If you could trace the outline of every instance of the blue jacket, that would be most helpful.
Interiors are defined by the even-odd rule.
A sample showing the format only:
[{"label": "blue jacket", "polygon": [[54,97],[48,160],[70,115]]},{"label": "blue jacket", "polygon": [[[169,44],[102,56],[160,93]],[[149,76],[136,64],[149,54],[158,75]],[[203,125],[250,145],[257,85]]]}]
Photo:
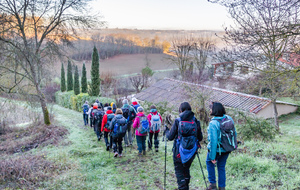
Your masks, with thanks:
[{"label": "blue jacket", "polygon": [[[219,143],[221,144],[220,133],[220,123],[216,120],[221,119],[221,120],[224,119],[226,117],[230,119],[234,122],[230,116],[226,115],[222,116],[224,117],[213,117],[210,122],[208,128],[207,127],[208,139],[209,143],[208,143],[207,147],[209,151],[209,158],[210,160],[214,160],[216,156],[216,153],[225,152],[226,152],[223,148],[218,146],[218,142]],[[236,130],[235,133],[236,135]]]}]

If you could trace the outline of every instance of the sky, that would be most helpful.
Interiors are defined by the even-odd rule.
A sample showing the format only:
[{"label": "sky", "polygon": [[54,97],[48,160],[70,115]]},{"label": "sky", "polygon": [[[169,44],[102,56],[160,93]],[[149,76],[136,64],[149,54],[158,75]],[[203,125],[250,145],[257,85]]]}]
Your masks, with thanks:
[{"label": "sky", "polygon": [[91,5],[95,10],[100,12],[103,17],[103,20],[107,22],[106,27],[111,28],[147,29],[153,29],[170,30],[174,29],[179,30],[223,30],[225,26],[229,26],[232,22],[225,8],[217,4],[210,3],[206,0],[95,0]]}]

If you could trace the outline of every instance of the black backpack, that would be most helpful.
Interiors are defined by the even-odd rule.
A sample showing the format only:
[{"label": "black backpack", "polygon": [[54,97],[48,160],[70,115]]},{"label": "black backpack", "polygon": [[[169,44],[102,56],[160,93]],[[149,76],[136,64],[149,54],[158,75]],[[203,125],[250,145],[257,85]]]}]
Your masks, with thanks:
[{"label": "black backpack", "polygon": [[130,112],[129,108],[122,108],[123,116],[125,119],[129,120]]},{"label": "black backpack", "polygon": [[98,111],[94,112],[94,118],[95,122],[100,123],[101,123],[104,115],[104,112],[100,110],[96,110]]},{"label": "black backpack", "polygon": [[122,139],[125,135],[127,130],[127,122],[125,118],[123,117],[119,119],[116,118],[116,122],[113,128],[113,137],[122,137]]},{"label": "black backpack", "polygon": [[[237,149],[237,141],[235,131],[236,131],[232,120],[227,117],[223,118],[225,119],[220,119],[216,120],[220,123],[220,134],[218,146],[219,148],[221,147],[227,152],[232,152],[232,151]],[[218,152],[221,153],[221,151]]]},{"label": "black backpack", "polygon": [[190,149],[189,150],[193,148],[197,140],[197,124],[194,118],[192,120],[188,121],[181,121],[179,122],[178,131],[178,138],[182,147],[182,148],[186,149]]}]

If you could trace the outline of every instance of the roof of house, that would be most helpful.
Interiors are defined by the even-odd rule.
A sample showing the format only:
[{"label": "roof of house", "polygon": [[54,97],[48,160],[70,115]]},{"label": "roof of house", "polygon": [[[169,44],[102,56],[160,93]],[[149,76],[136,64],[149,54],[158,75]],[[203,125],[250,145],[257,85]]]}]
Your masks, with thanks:
[{"label": "roof of house", "polygon": [[282,57],[278,59],[280,61],[289,65],[290,65],[294,67],[299,67],[300,65],[300,55],[295,53],[291,53],[290,56],[289,61],[286,60],[282,58]]},{"label": "roof of house", "polygon": [[[196,96],[196,94],[200,94],[207,97],[206,104],[207,107],[211,101],[217,101],[228,107],[236,108],[241,110],[250,112],[256,114],[270,104],[272,100],[265,98],[256,96],[237,92],[227,90],[198,84],[181,81],[168,78],[164,78],[146,89],[135,95],[136,98],[143,101],[153,102],[154,104],[167,101],[169,106],[173,106],[176,108],[184,101],[189,101],[191,96]],[[296,106],[298,105],[278,101],[277,103],[291,105]],[[197,93],[191,93],[191,91]]]}]

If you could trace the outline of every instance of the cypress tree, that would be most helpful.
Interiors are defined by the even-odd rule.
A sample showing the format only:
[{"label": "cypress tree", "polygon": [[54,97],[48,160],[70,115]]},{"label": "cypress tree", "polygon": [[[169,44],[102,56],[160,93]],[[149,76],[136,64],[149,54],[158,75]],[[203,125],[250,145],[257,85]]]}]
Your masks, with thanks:
[{"label": "cypress tree", "polygon": [[79,67],[75,66],[75,70],[74,81],[74,94],[77,95],[80,93],[80,89],[79,78],[78,68]]},{"label": "cypress tree", "polygon": [[82,71],[81,84],[81,92],[83,93],[87,93],[87,83],[86,70],[85,63],[83,63]]},{"label": "cypress tree", "polygon": [[67,91],[69,91],[73,90],[73,83],[72,68],[71,62],[72,61],[68,60],[67,76]]},{"label": "cypress tree", "polygon": [[100,82],[99,65],[99,56],[97,48],[94,46],[92,57],[91,74],[91,96],[98,96],[100,93]]},{"label": "cypress tree", "polygon": [[61,64],[61,90],[62,92],[66,91],[66,87],[65,76],[65,72],[63,64]]}]

